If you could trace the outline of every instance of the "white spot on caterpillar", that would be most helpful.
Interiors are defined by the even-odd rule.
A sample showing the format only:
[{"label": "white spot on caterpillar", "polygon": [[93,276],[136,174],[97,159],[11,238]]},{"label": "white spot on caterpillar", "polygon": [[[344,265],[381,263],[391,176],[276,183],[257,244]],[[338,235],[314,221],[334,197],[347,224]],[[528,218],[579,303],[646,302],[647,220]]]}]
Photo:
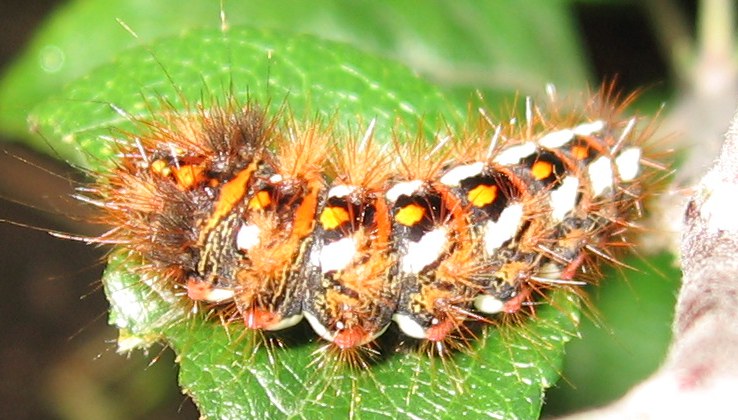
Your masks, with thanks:
[{"label": "white spot on caterpillar", "polygon": [[615,162],[621,181],[628,182],[633,180],[638,174],[640,167],[641,150],[636,147],[632,147],[624,150],[615,160]]},{"label": "white spot on caterpillar", "polygon": [[588,171],[593,191],[595,196],[598,196],[613,186],[613,176],[612,163],[610,159],[604,156],[603,155],[590,164]]},{"label": "white spot on caterpillar", "polygon": [[451,187],[458,187],[461,181],[478,175],[484,170],[484,162],[476,162],[474,163],[457,166],[451,169],[441,177],[440,182]]},{"label": "white spot on caterpillar", "polygon": [[236,241],[236,245],[238,249],[242,250],[247,251],[251,249],[260,243],[260,234],[261,230],[258,226],[251,224],[246,224],[241,226],[237,234]]},{"label": "white spot on caterpillar", "polygon": [[[314,332],[327,341],[334,342],[337,335],[338,335],[338,331],[335,332],[331,331],[326,327],[312,314],[304,310],[301,315],[297,315],[301,320],[303,315],[310,325]],[[357,346],[361,346],[375,340],[385,332],[389,326],[389,323],[373,334],[368,335],[361,341],[355,344]],[[340,321],[336,323],[336,327],[340,330],[345,326]],[[297,323],[290,325],[291,326]]]},{"label": "white spot on caterpillar", "polygon": [[223,288],[219,288],[215,287],[210,290],[204,300],[208,302],[215,303],[223,302],[229,300],[233,298],[235,293],[232,289]]},{"label": "white spot on caterpillar", "polygon": [[550,262],[544,264],[539,271],[538,276],[543,278],[554,279],[560,279],[561,275],[561,267],[554,263]]},{"label": "white spot on caterpillar", "polygon": [[547,134],[542,137],[537,142],[543,147],[551,149],[558,148],[564,145],[570,141],[574,138],[574,131],[571,129],[563,129],[565,130],[554,131]]},{"label": "white spot on caterpillar", "polygon": [[393,316],[393,319],[404,334],[416,339],[427,339],[426,329],[420,325],[408,315],[395,313]]},{"label": "white spot on caterpillar", "polygon": [[419,241],[408,243],[407,253],[402,257],[400,266],[401,272],[416,274],[430,264],[436,261],[444,250],[447,243],[447,227],[440,227],[423,235]]},{"label": "white spot on caterpillar", "polygon": [[273,174],[269,179],[270,182],[273,183],[278,183],[283,181],[283,176],[279,174]]},{"label": "white spot on caterpillar", "polygon": [[531,155],[536,152],[536,144],[532,142],[527,142],[522,144],[510,147],[502,151],[494,158],[494,162],[503,165],[510,165],[519,163],[522,159]]},{"label": "white spot on caterpillar", "polygon": [[348,196],[356,190],[356,186],[346,185],[339,185],[332,187],[329,191],[327,195],[329,197],[342,198]]},{"label": "white spot on caterpillar", "polygon": [[523,206],[520,204],[514,204],[505,208],[502,212],[497,222],[492,221],[488,221],[484,228],[484,240],[485,250],[488,256],[492,255],[507,241],[513,238],[517,232],[523,215]]},{"label": "white spot on caterpillar", "polygon": [[584,123],[574,127],[572,131],[575,135],[584,136],[590,135],[603,130],[605,126],[605,122],[601,120],[597,120],[589,123]]},{"label": "white spot on caterpillar", "polygon": [[555,190],[550,193],[550,199],[552,210],[552,218],[556,221],[562,221],[570,210],[571,210],[575,207],[579,184],[578,178],[573,176],[566,176],[563,180],[561,185]]},{"label": "white spot on caterpillar", "polygon": [[387,191],[386,196],[389,201],[394,202],[402,195],[410,196],[419,190],[423,186],[424,181],[420,180],[411,180],[413,181],[400,182],[395,185]]},{"label": "white spot on caterpillar", "polygon": [[474,300],[474,305],[476,309],[483,313],[488,314],[493,314],[501,312],[504,308],[504,302],[491,295],[486,294],[482,294],[477,296]]},{"label": "white spot on caterpillar", "polygon": [[328,341],[333,341],[335,337],[335,334],[331,333],[316,317],[307,311],[303,311],[303,314],[316,334],[317,334],[322,338]]},{"label": "white spot on caterpillar", "polygon": [[571,129],[565,129],[552,132],[545,135],[538,140],[538,144],[545,148],[552,149],[558,148],[563,146],[569,142],[577,136],[587,136],[600,131],[604,129],[605,123],[601,120],[581,124]]},{"label": "white spot on caterpillar", "polygon": [[319,261],[322,273],[341,270],[350,264],[356,253],[356,243],[353,237],[347,237],[323,246],[320,251]]},{"label": "white spot on caterpillar", "polygon": [[266,330],[271,331],[276,331],[288,328],[293,326],[299,323],[303,319],[303,314],[298,314],[290,317],[284,318],[278,322],[265,328]]}]

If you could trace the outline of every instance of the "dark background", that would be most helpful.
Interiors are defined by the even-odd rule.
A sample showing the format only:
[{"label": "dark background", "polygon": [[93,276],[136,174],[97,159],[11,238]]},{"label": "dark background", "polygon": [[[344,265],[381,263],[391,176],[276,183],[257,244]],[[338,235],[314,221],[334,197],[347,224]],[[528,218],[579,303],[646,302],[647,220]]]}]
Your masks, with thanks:
[{"label": "dark background", "polygon": [[[176,366],[169,351],[153,348],[148,356],[135,351],[129,358],[115,354],[116,330],[106,324],[107,306],[99,281],[104,265],[105,250],[74,241],[51,237],[45,229],[93,235],[97,228],[83,223],[85,210],[68,198],[78,174],[67,166],[5,143],[2,147],[9,152],[0,155],[0,218],[14,222],[0,224],[0,270],[1,274],[0,329],[4,338],[0,344],[0,417],[20,419],[29,418],[197,418],[197,411],[176,385]],[[619,75],[620,85],[625,91],[642,86],[659,86],[668,88],[670,75],[641,9],[627,2],[617,5],[583,2],[577,6],[576,12],[586,45],[598,79]],[[35,1],[3,0],[0,10],[0,69],[8,65],[57,2],[49,0]],[[683,2],[684,9],[694,17],[693,2]],[[24,224],[33,228],[17,226],[13,223]]]}]

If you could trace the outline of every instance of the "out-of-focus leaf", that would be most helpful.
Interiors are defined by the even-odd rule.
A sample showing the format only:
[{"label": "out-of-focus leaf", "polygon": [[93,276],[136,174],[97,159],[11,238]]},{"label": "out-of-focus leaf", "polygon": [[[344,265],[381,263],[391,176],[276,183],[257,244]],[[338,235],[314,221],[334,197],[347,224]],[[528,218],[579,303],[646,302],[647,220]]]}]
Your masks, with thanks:
[{"label": "out-of-focus leaf", "polygon": [[[464,86],[465,96],[473,89],[513,92],[520,89],[528,93],[540,90],[545,82],[556,82],[560,89],[581,88],[586,78],[585,66],[567,2],[540,0],[522,2],[514,0],[473,0],[447,1],[387,0],[365,1],[321,0],[307,2],[299,0],[254,0],[224,3],[228,24],[272,28],[277,34],[306,33],[353,44],[361,49],[396,59],[436,81],[451,86]],[[106,0],[102,1],[74,1],[58,11],[39,32],[26,51],[0,80],[0,130],[19,136],[26,135],[26,115],[33,105],[58,90],[62,86],[112,58],[123,49],[167,35],[176,35],[189,28],[219,26],[220,2],[209,0],[178,1],[170,0]],[[134,38],[115,19],[123,22],[137,33],[139,39]]]}]

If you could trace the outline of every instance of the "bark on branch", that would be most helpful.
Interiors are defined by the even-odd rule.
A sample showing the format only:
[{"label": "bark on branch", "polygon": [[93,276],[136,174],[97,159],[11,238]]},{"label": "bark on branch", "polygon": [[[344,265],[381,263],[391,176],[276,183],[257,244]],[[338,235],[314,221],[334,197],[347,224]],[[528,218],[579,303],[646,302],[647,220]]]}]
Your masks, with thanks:
[{"label": "bark on branch", "polygon": [[574,415],[568,418],[631,419],[719,418],[738,415],[736,404],[738,385],[738,114],[736,112],[722,147],[718,160],[697,186],[684,214],[681,242],[682,286],[677,303],[674,330],[674,338],[663,366],[653,376],[634,388],[620,400],[607,407]]}]

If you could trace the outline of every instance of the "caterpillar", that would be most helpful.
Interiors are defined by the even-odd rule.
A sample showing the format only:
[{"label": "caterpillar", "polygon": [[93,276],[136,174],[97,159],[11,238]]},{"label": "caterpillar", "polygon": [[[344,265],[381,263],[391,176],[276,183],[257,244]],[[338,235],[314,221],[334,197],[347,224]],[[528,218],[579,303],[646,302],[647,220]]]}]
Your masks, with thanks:
[{"label": "caterpillar", "polygon": [[241,322],[248,330],[280,331],[306,320],[316,334],[340,352],[355,352],[372,346],[393,321],[405,337],[427,343],[443,354],[458,340],[474,334],[468,331],[469,322],[488,323],[498,313],[515,313],[545,297],[547,289],[562,287],[575,290],[595,276],[588,274],[597,258],[615,261],[613,250],[639,213],[646,168],[659,166],[643,156],[643,144],[652,132],[637,128],[637,120],[623,112],[634,97],[620,98],[608,85],[577,109],[547,109],[527,100],[525,118],[495,123],[485,113],[467,129],[439,135],[440,141],[398,128],[392,139],[374,139],[374,121],[358,133],[343,133],[319,121],[299,122],[286,111],[272,117],[254,103],[228,99],[222,105],[186,113],[170,110],[155,120],[141,122],[143,133],[122,132],[115,140],[120,161],[77,196],[101,209],[100,221],[113,225],[109,231],[91,242],[119,244],[144,260],[143,270],[155,272],[186,293],[189,300],[218,312],[228,322]]}]

